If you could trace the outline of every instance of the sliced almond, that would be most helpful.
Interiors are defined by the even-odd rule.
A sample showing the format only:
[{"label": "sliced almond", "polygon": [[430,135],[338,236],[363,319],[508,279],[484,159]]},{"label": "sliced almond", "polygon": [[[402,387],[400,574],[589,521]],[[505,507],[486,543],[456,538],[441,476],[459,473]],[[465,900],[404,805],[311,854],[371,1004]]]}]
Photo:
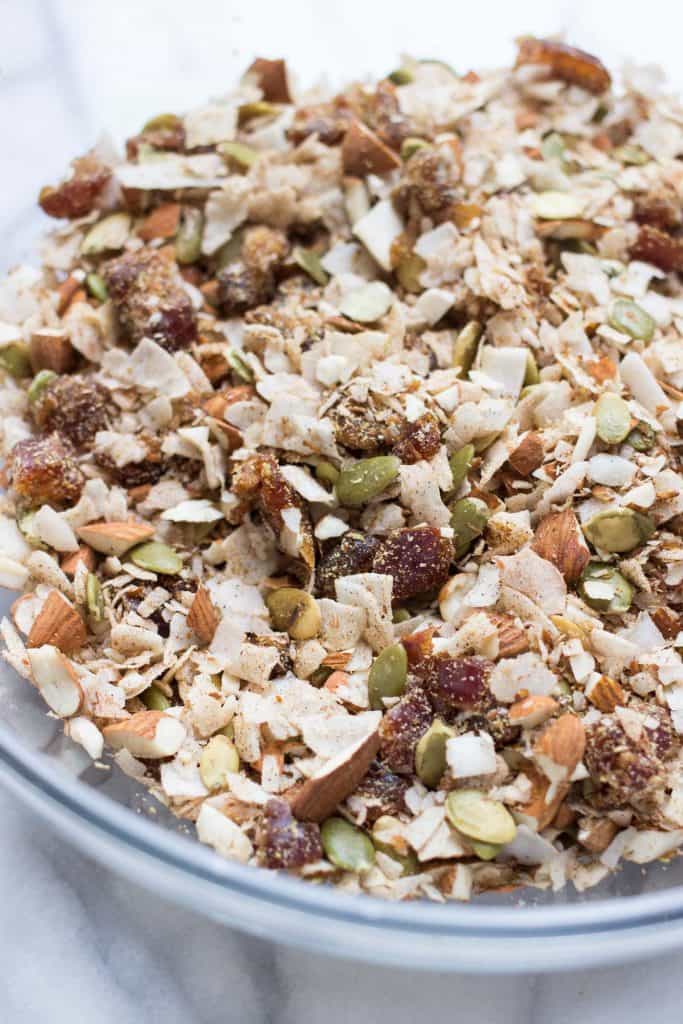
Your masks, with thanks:
[{"label": "sliced almond", "polygon": [[530,695],[515,703],[509,709],[509,721],[511,725],[520,726],[527,728],[535,728],[549,719],[559,708],[558,702],[550,696]]},{"label": "sliced almond", "polygon": [[48,644],[68,653],[78,650],[86,642],[87,634],[83,620],[73,607],[57,590],[52,590],[33,624],[27,640],[28,647],[39,647]]},{"label": "sliced almond", "polygon": [[626,705],[626,695],[620,684],[613,679],[605,675],[601,675],[597,680],[587,686],[585,693],[588,700],[597,708],[604,713],[611,713],[618,706]]},{"label": "sliced almond", "polygon": [[213,604],[207,590],[200,585],[195,595],[187,617],[187,624],[204,644],[209,644],[213,639],[217,627],[220,621],[220,614]]},{"label": "sliced almond", "polygon": [[519,627],[510,615],[493,613],[488,616],[496,627],[499,645],[498,658],[509,658],[529,650],[529,643],[527,635],[523,628]]},{"label": "sliced almond", "polygon": [[351,748],[346,750],[331,760],[315,775],[306,781],[303,785],[293,796],[290,802],[292,812],[298,819],[320,822],[326,819],[344,799],[354,791],[366,774],[379,748],[379,733],[375,731]]},{"label": "sliced almond", "polygon": [[169,202],[159,206],[147,216],[137,229],[137,235],[145,241],[149,241],[156,238],[166,239],[175,237],[180,220],[181,208],[179,203]]},{"label": "sliced almond", "polygon": [[[569,783],[560,783],[549,794],[551,783],[541,773],[529,768],[525,768],[524,773],[531,783],[531,797],[525,804],[515,809],[521,814],[536,821],[536,830],[540,831],[548,826],[555,817],[569,789]],[[546,799],[550,794],[550,800]]]},{"label": "sliced almond", "polygon": [[103,732],[107,744],[115,750],[125,749],[135,757],[156,759],[175,755],[181,746],[186,736],[186,730],[183,724],[175,718],[162,712],[154,710],[148,710],[134,714],[128,719],[104,727]]},{"label": "sliced almond", "polygon": [[281,59],[274,59],[256,58],[248,69],[248,73],[253,74],[257,79],[265,100],[274,103],[292,103],[287,77],[286,62]]},{"label": "sliced almond", "polygon": [[585,729],[582,720],[572,713],[565,713],[546,727],[534,747],[534,757],[541,770],[552,783],[563,782],[570,778],[583,756],[586,742]]},{"label": "sliced almond", "polygon": [[595,854],[601,853],[608,847],[618,830],[617,826],[610,818],[581,818],[579,822],[578,841],[584,848]]},{"label": "sliced almond", "polygon": [[60,566],[63,572],[70,577],[74,576],[79,565],[83,563],[89,572],[94,571],[96,563],[96,555],[92,548],[86,545],[80,545],[77,551],[65,555],[61,561]]},{"label": "sliced almond", "polygon": [[576,582],[590,559],[590,551],[585,541],[577,517],[570,508],[561,512],[548,515],[538,524],[532,548],[540,556],[555,565],[568,583]]},{"label": "sliced almond", "polygon": [[542,465],[544,457],[544,445],[540,435],[529,431],[509,457],[508,461],[511,466],[519,475],[524,477],[528,476]]},{"label": "sliced almond", "polygon": [[43,328],[32,333],[30,347],[30,358],[34,373],[44,369],[52,370],[58,374],[65,373],[72,369],[75,363],[75,352],[66,332],[60,329]]},{"label": "sliced almond", "polygon": [[371,173],[380,175],[388,172],[400,166],[400,158],[360,121],[354,119],[345,134],[341,149],[344,172],[359,177],[364,177]]},{"label": "sliced almond", "polygon": [[43,698],[52,711],[61,718],[68,718],[79,713],[83,702],[83,693],[80,683],[71,663],[55,646],[45,645],[28,651],[32,677]]},{"label": "sliced almond", "polygon": [[96,551],[106,555],[119,557],[135,545],[151,538],[154,534],[154,528],[148,524],[131,521],[114,521],[110,522],[98,522],[79,527],[76,532],[80,538]]}]

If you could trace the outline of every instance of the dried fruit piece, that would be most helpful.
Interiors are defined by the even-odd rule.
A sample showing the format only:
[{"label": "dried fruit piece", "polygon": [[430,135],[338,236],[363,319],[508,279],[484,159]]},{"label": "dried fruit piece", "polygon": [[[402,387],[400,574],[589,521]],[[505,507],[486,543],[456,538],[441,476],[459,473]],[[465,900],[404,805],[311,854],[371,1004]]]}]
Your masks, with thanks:
[{"label": "dried fruit piece", "polygon": [[202,781],[210,792],[227,788],[229,784],[228,775],[239,771],[240,763],[239,755],[233,742],[227,737],[223,735],[216,735],[210,739],[203,751],[200,759],[199,770]]},{"label": "dried fruit piece", "polygon": [[606,714],[586,729],[586,746],[584,760],[595,788],[590,801],[597,806],[618,807],[627,804],[647,804],[653,802],[667,762],[677,754],[680,744],[667,710],[649,703],[643,709],[643,726],[637,738],[635,733],[627,732],[618,716]]},{"label": "dried fruit piece", "polygon": [[409,786],[408,780],[390,770],[379,761],[374,761],[367,773],[354,792],[353,796],[362,800],[367,812],[367,821],[371,823],[377,820],[381,815],[402,813],[406,811],[405,800],[405,794]]},{"label": "dried fruit piece", "polygon": [[177,575],[183,568],[183,560],[173,548],[160,542],[150,541],[134,547],[127,555],[128,559],[136,565],[145,570],[166,575]]},{"label": "dried fruit piece", "polygon": [[39,647],[46,644],[52,645],[65,653],[71,653],[81,648],[87,640],[87,634],[82,618],[69,602],[56,589],[49,594],[32,626],[27,641],[28,647]]},{"label": "dried fruit piece", "polygon": [[473,541],[483,534],[490,515],[488,507],[482,499],[466,497],[458,500],[451,507],[451,526],[454,532],[453,541],[455,548],[454,556],[457,561],[465,555]]},{"label": "dried fruit piece", "polygon": [[420,739],[415,749],[415,772],[425,786],[436,789],[447,767],[446,752],[446,742],[457,734],[438,717]]},{"label": "dried fruit piece", "polygon": [[595,514],[583,527],[585,535],[594,546],[604,551],[612,553],[626,553],[646,542],[655,533],[655,525],[650,517],[629,508],[622,507],[603,511]]},{"label": "dried fruit piece", "polygon": [[96,551],[106,555],[122,556],[132,547],[154,535],[154,528],[148,524],[131,521],[110,521],[93,523],[76,528],[78,536]]},{"label": "dried fruit piece", "polygon": [[177,718],[155,710],[146,710],[137,713],[122,721],[105,726],[102,730],[106,741],[114,750],[125,749],[135,757],[147,759],[158,759],[172,756],[176,754],[186,737],[186,728]]},{"label": "dried fruit piece", "polygon": [[634,218],[641,223],[653,225],[664,230],[672,230],[680,227],[683,216],[681,205],[681,200],[675,187],[667,182],[661,182],[652,191],[639,194],[634,199]]},{"label": "dried fruit piece", "polygon": [[492,700],[488,682],[492,664],[482,657],[459,657],[453,658],[442,654],[415,665],[415,670],[436,712],[452,718],[455,713],[462,711],[483,711],[491,705]]},{"label": "dried fruit piece", "polygon": [[65,375],[50,379],[32,402],[32,413],[38,427],[43,431],[57,431],[71,442],[77,450],[91,446],[98,431],[106,429],[113,411],[110,391],[91,377],[82,375]]},{"label": "dried fruit piece", "polygon": [[320,822],[326,819],[349,795],[355,791],[365,776],[379,748],[379,734],[374,730],[371,734],[326,763],[317,773],[306,781],[294,794],[290,801],[292,811],[297,819]]},{"label": "dried fruit piece", "polygon": [[438,422],[432,413],[427,412],[412,422],[406,422],[400,439],[393,447],[392,454],[399,458],[404,464],[413,464],[421,460],[428,460],[434,457],[439,450],[441,437]]},{"label": "dried fruit piece", "polygon": [[400,463],[396,456],[377,456],[377,457],[359,460],[341,469],[336,485],[336,493],[341,504],[351,507],[360,507],[378,496],[390,486],[398,476]]},{"label": "dried fruit piece", "polygon": [[17,494],[33,507],[45,504],[58,508],[75,504],[80,496],[85,479],[73,456],[72,450],[57,433],[44,437],[27,439],[16,444],[12,450],[11,465],[12,485]]},{"label": "dried fruit piece", "polygon": [[615,614],[621,614],[629,610],[633,597],[634,589],[627,579],[611,564],[600,562],[590,562],[583,571],[579,588],[579,593],[590,607],[605,612]]},{"label": "dried fruit piece", "polygon": [[197,635],[202,643],[210,645],[220,620],[220,614],[214,605],[206,588],[200,584],[198,588],[188,613],[187,620],[188,627]]},{"label": "dried fruit piece", "polygon": [[292,869],[320,860],[323,855],[319,826],[314,823],[297,821],[293,816],[288,802],[280,798],[273,798],[267,802],[257,837],[257,841],[266,867],[273,869]]},{"label": "dried fruit piece", "polygon": [[283,587],[272,591],[267,595],[265,601],[269,611],[273,628],[279,631],[288,632],[292,639],[301,641],[311,639],[319,633],[321,625],[321,616],[319,608],[314,598],[305,591],[290,587]]},{"label": "dried fruit piece", "polygon": [[[653,337],[656,327],[654,319],[641,307],[631,300],[618,299],[611,305],[608,318],[611,326],[634,339],[649,342]],[[601,398],[618,398],[618,396],[606,394]]]},{"label": "dried fruit piece", "polygon": [[404,695],[399,702],[387,711],[380,724],[380,747],[383,759],[391,770],[400,774],[412,774],[414,770],[414,757],[416,745],[421,737],[431,724],[434,716],[430,703],[423,691],[416,688]]},{"label": "dried fruit piece", "polygon": [[536,553],[556,566],[569,584],[579,579],[584,568],[590,560],[590,550],[585,542],[575,513],[569,508],[561,512],[548,515],[537,526],[532,548]]},{"label": "dried fruit piece", "polygon": [[407,657],[405,649],[402,644],[397,643],[386,647],[374,660],[368,678],[368,691],[370,708],[384,710],[384,698],[393,698],[401,696],[405,688],[407,677]]},{"label": "dried fruit piece", "polygon": [[342,143],[342,162],[345,173],[353,176],[364,177],[369,174],[375,174],[382,175],[400,166],[400,159],[378,136],[358,120],[353,119],[347,130]]},{"label": "dried fruit piece", "polygon": [[73,219],[85,216],[94,209],[98,200],[111,178],[111,169],[100,162],[99,158],[90,153],[73,161],[71,165],[71,176],[56,187],[46,186],[40,192],[39,203],[45,213],[52,217]]},{"label": "dried fruit piece", "polygon": [[158,250],[142,249],[127,253],[106,263],[102,271],[109,293],[116,310],[121,333],[132,343],[137,343],[145,336],[170,351],[186,348],[197,339],[196,319],[191,301],[175,265]]},{"label": "dried fruit piece", "polygon": [[639,230],[638,236],[630,251],[631,258],[653,264],[666,272],[683,272],[683,238],[672,236],[658,228],[648,225],[642,225]]},{"label": "dried fruit piece", "polygon": [[317,587],[320,595],[335,596],[335,581],[338,577],[371,571],[373,558],[379,546],[378,538],[361,534],[354,531],[349,531],[342,538],[339,544],[330,551],[323,559],[318,567],[317,578]]},{"label": "dried fruit piece", "polygon": [[463,789],[450,792],[446,801],[446,814],[451,824],[463,835],[479,842],[498,844],[506,844],[514,839],[516,832],[516,825],[510,813],[500,801],[495,801],[479,790],[473,789]]},{"label": "dried fruit piece", "polygon": [[599,94],[605,92],[611,86],[611,79],[607,70],[599,59],[581,50],[555,41],[525,37],[518,41],[518,51],[516,67],[539,64],[549,68],[552,76],[581,87],[592,93]]},{"label": "dried fruit piece", "polygon": [[399,601],[436,589],[447,579],[453,556],[453,547],[450,539],[443,536],[437,527],[423,526],[392,531],[381,543],[373,559],[373,571],[393,576],[392,599]]}]

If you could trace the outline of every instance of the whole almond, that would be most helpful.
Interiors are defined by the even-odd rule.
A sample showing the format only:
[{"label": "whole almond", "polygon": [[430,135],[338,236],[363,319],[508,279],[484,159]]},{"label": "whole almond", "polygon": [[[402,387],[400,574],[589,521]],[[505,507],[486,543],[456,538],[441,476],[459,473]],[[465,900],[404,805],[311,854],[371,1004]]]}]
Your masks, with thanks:
[{"label": "whole almond", "polygon": [[530,431],[522,440],[515,450],[510,454],[508,461],[511,467],[521,476],[526,477],[542,465],[544,457],[544,448],[541,435]]},{"label": "whole almond", "polygon": [[535,759],[542,771],[552,782],[568,779],[573,773],[583,756],[586,742],[585,730],[582,720],[572,713],[565,713],[547,726],[536,743],[534,749]]},{"label": "whole almond", "polygon": [[205,645],[211,643],[220,619],[220,614],[213,604],[206,588],[200,585],[195,595],[187,617],[187,624]]},{"label": "whole almond", "polygon": [[47,644],[51,645],[66,653],[76,651],[86,642],[87,632],[82,618],[72,606],[57,590],[52,590],[33,624],[26,643],[30,647],[40,647]]},{"label": "whole almond", "polygon": [[590,551],[584,539],[582,530],[573,511],[568,509],[561,512],[548,515],[537,526],[532,548],[538,555],[554,564],[568,583],[573,583],[580,577],[583,570],[590,559]]},{"label": "whole almond", "polygon": [[375,731],[353,747],[329,761],[318,773],[304,783],[290,798],[292,813],[299,819],[319,822],[325,820],[343,800],[355,790],[366,774],[379,748],[379,733]]},{"label": "whole almond", "polygon": [[593,684],[586,688],[586,697],[597,709],[605,713],[611,713],[618,706],[626,704],[626,695],[619,683],[605,675],[601,675]]}]

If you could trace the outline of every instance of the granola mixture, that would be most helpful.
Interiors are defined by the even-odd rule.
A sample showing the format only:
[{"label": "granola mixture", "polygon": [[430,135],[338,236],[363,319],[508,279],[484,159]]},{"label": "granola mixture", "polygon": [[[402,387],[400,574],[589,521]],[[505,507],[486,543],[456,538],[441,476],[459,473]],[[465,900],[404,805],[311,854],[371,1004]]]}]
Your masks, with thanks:
[{"label": "granola mixture", "polygon": [[42,189],[39,205],[60,223],[44,245],[40,270],[20,265],[0,285],[1,436],[7,489],[0,522],[0,583],[19,592],[2,629],[5,657],[96,761],[109,749],[117,765],[195,827],[199,838],[226,857],[389,898],[467,899],[473,893],[516,885],[592,887],[625,860],[643,863],[673,855],[683,843],[683,112],[651,69],[626,69],[618,92],[600,60],[554,41],[523,39],[514,69],[460,75],[440,62],[410,60],[375,84],[353,84],[337,95],[297,94],[283,61],[257,59],[235,91],[185,115],[154,116],[118,155],[106,142],[73,163],[64,182]]}]

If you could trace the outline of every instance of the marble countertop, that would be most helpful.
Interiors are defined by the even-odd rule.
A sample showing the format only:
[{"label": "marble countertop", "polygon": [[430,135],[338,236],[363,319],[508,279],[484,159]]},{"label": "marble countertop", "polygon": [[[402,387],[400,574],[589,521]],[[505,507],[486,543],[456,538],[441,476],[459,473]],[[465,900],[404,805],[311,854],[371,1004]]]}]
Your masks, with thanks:
[{"label": "marble countertop", "polygon": [[[647,1015],[664,1024],[680,1020],[679,973],[683,967],[683,952],[651,963],[572,974],[499,978],[418,974],[325,959],[274,946],[227,930],[134,887],[78,854],[0,789],[0,1020],[9,1024],[41,1024],[88,1020],[97,1024],[275,1022],[400,1024],[420,1018],[513,1023],[637,1022]],[[648,0],[646,20],[641,4],[552,0],[476,5],[462,18],[463,5],[421,0],[419,21],[411,5],[353,0],[335,6],[300,0],[288,4],[251,0],[249,6],[224,0],[205,0],[195,6],[169,0],[0,0],[0,118],[6,127],[0,162],[0,229],[5,239],[25,230],[38,187],[59,177],[67,161],[90,145],[106,125],[117,139],[133,132],[151,112],[184,108],[226,88],[255,54],[286,55],[309,83],[324,69],[334,80],[395,65],[402,50],[447,59],[460,66],[509,62],[516,34],[565,31],[569,40],[594,50],[614,66],[630,53],[641,61],[663,63],[679,88],[683,86],[677,31],[661,31],[675,7],[667,0]]]}]

